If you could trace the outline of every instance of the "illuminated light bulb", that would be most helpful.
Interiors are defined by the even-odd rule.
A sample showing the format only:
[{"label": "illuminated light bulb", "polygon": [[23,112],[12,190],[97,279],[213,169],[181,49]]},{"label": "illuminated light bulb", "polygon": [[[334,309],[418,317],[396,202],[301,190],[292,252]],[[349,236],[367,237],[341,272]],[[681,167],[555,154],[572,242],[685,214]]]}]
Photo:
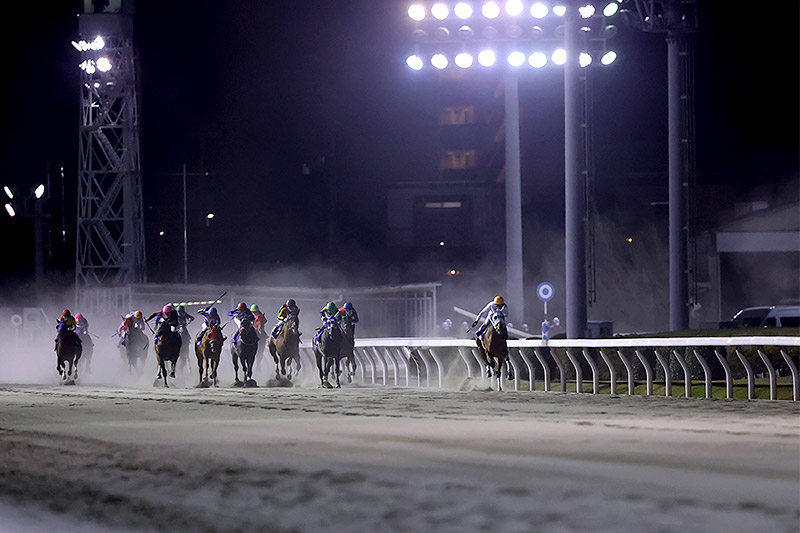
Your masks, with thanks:
[{"label": "illuminated light bulb", "polygon": [[526,60],[525,54],[519,51],[512,51],[508,56],[507,60],[509,64],[514,67],[518,67],[522,65]]},{"label": "illuminated light bulb", "polygon": [[414,4],[409,7],[408,12],[409,17],[413,20],[418,22],[423,21],[426,15],[425,9],[422,5],[418,4]]},{"label": "illuminated light bulb", "polygon": [[541,52],[535,52],[529,56],[528,62],[531,66],[535,68],[540,68],[546,65],[547,61],[547,58],[545,54]]},{"label": "illuminated light bulb", "polygon": [[496,61],[496,55],[494,51],[489,49],[481,51],[478,55],[478,60],[479,64],[485,67],[490,67],[494,65]]},{"label": "illuminated light bulb", "polygon": [[500,8],[498,4],[494,1],[490,1],[483,5],[481,11],[483,16],[488,19],[494,19],[498,17],[500,13]]},{"label": "illuminated light bulb", "polygon": [[414,70],[421,70],[423,67],[423,61],[418,55],[412,55],[407,58],[406,63],[408,67]]}]

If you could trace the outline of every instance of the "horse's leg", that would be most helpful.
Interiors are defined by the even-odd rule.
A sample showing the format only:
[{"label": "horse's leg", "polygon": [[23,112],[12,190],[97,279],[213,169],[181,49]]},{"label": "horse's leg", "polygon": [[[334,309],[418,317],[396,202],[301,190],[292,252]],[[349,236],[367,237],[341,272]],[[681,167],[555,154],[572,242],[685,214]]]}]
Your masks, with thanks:
[{"label": "horse's leg", "polygon": [[158,357],[159,365],[159,372],[161,376],[163,376],[164,385],[167,389],[168,388],[168,384],[166,368],[165,363],[163,358],[159,355]]},{"label": "horse's leg", "polygon": [[315,349],[315,354],[319,371],[319,375],[321,380],[321,385],[324,386],[325,378],[324,368],[325,364],[324,360],[321,354]]},{"label": "horse's leg", "polygon": [[176,369],[176,365],[177,361],[176,360],[172,360],[174,361],[171,361],[171,368],[170,377],[175,378]]},{"label": "horse's leg", "polygon": [[335,358],[335,370],[336,376],[337,388],[341,388],[340,381],[341,368],[340,367],[340,358]]}]

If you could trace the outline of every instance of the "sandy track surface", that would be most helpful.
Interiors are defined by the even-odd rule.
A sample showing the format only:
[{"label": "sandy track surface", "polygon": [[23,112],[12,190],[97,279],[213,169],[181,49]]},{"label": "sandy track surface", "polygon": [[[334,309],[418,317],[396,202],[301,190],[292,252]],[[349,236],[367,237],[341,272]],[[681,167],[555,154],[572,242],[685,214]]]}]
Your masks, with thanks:
[{"label": "sandy track surface", "polygon": [[800,518],[800,408],[795,402],[740,401],[538,393],[467,392],[358,387],[341,389],[171,389],[0,385],[0,518],[6,531],[121,531],[219,532],[358,531],[526,532],[537,531],[751,531],[797,532]]}]

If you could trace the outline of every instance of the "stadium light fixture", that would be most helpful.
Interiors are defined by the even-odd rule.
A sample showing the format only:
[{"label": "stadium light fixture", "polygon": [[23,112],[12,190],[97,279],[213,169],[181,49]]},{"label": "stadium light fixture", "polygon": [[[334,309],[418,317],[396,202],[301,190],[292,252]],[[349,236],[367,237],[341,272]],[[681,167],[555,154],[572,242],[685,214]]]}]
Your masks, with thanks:
[{"label": "stadium light fixture", "polygon": [[16,213],[13,207],[10,203],[6,203],[5,206],[5,208],[7,212],[10,217],[14,217],[16,214]]},{"label": "stadium light fixture", "polygon": [[545,54],[541,52],[535,52],[530,55],[528,61],[531,66],[535,68],[540,68],[546,65],[547,61],[547,58]]},{"label": "stadium light fixture", "polygon": [[609,65],[613,63],[616,59],[617,55],[616,52],[612,51],[607,51],[601,58],[601,64],[605,65]]},{"label": "stadium light fixture", "polygon": [[409,7],[408,12],[409,17],[414,21],[419,22],[425,19],[426,14],[425,9],[422,5],[418,4],[414,4]]},{"label": "stadium light fixture", "polygon": [[436,53],[431,58],[431,64],[436,68],[441,70],[447,67],[449,63],[445,55],[440,53]]},{"label": "stadium light fixture", "polygon": [[495,1],[491,1],[484,4],[481,9],[481,12],[484,17],[491,20],[497,18],[500,14],[500,7]]},{"label": "stadium light fixture", "polygon": [[590,54],[585,52],[581,52],[579,55],[579,65],[584,68],[588,66],[592,63],[592,58]]},{"label": "stadium light fixture", "polygon": [[407,58],[406,62],[409,67],[413,70],[420,71],[423,67],[423,60],[417,55],[412,55]]},{"label": "stadium light fixture", "polygon": [[548,7],[544,4],[540,2],[536,2],[531,6],[530,11],[531,15],[535,18],[540,19],[545,17],[549,12]]},{"label": "stadium light fixture", "polygon": [[216,215],[212,212],[211,212],[206,215],[207,220],[208,219],[213,219],[215,216]]},{"label": "stadium light fixture", "polygon": [[615,1],[610,2],[604,7],[602,12],[605,17],[610,17],[616,14],[619,9],[619,4]]},{"label": "stadium light fixture", "polygon": [[563,48],[559,48],[554,51],[551,56],[552,62],[558,65],[564,65],[566,62],[566,52]]},{"label": "stadium light fixture", "polygon": [[580,14],[583,19],[591,18],[594,15],[596,11],[594,6],[590,4],[577,8]]},{"label": "stadium light fixture", "polygon": [[435,3],[431,8],[431,15],[438,20],[442,20],[446,19],[449,14],[449,9],[446,4],[442,3]]},{"label": "stadium light fixture", "polygon": [[507,14],[513,17],[517,16],[521,14],[523,10],[523,5],[521,0],[508,0],[505,5],[505,10]]},{"label": "stadium light fixture", "polygon": [[526,57],[524,53],[520,51],[516,50],[511,52],[508,56],[507,60],[509,65],[513,67],[519,67],[525,63]]},{"label": "stadium light fixture", "polygon": [[486,49],[481,51],[478,55],[478,60],[479,64],[485,67],[489,67],[493,66],[496,62],[496,55],[494,51],[489,49]]},{"label": "stadium light fixture", "polygon": [[8,186],[4,186],[3,189],[8,198],[13,200],[14,196],[12,191],[11,190]]},{"label": "stadium light fixture", "polygon": [[566,6],[564,5],[559,5],[561,4],[553,6],[552,10],[553,14],[559,17],[563,17],[566,13]]},{"label": "stadium light fixture", "polygon": [[460,2],[455,5],[454,9],[454,13],[458,18],[462,20],[466,20],[470,18],[473,14],[473,10],[471,5],[465,2]]},{"label": "stadium light fixture", "polygon": [[96,65],[97,69],[102,72],[107,72],[112,69],[112,65],[108,58],[104,57],[101,57],[97,60]]},{"label": "stadium light fixture", "polygon": [[97,36],[94,41],[89,42],[82,40],[77,42],[72,40],[71,43],[75,49],[81,52],[90,51],[90,50],[95,51],[103,49],[105,45],[104,41],[101,36]]},{"label": "stadium light fixture", "polygon": [[34,193],[36,199],[40,199],[44,194],[45,190],[45,186],[44,184],[40,184],[35,188]]},{"label": "stadium light fixture", "polygon": [[474,59],[472,55],[465,52],[463,52],[456,55],[454,62],[458,67],[465,69],[471,67],[473,63]]}]

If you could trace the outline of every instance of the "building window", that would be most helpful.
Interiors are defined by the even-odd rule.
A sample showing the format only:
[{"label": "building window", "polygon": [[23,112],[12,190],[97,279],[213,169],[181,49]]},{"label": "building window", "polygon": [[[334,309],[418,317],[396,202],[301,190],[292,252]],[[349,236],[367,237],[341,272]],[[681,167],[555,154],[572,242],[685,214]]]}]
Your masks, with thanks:
[{"label": "building window", "polygon": [[474,106],[470,105],[464,105],[462,106],[452,106],[442,109],[440,116],[440,125],[463,125],[475,123],[475,113]]},{"label": "building window", "polygon": [[441,169],[471,169],[476,167],[476,150],[448,150],[443,154],[441,164]]}]

